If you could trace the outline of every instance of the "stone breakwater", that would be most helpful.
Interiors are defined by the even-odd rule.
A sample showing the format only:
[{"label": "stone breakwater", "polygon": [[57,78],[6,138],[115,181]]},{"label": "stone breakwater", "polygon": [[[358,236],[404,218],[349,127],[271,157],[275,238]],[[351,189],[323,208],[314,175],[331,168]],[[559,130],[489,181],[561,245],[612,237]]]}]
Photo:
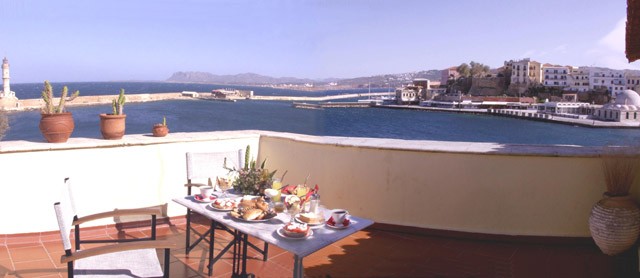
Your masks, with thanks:
[{"label": "stone breakwater", "polygon": [[[362,93],[358,94],[349,94],[315,97],[278,96],[254,96],[250,99],[259,100],[284,101],[325,101],[339,99],[372,96],[380,96],[389,95],[389,93]],[[171,92],[167,93],[139,94],[126,94],[127,102],[141,102],[167,100],[182,99],[192,99],[196,100],[201,98],[188,95],[184,95],[180,92]],[[0,110],[13,111],[18,111],[39,109],[44,106],[44,101],[40,98],[36,99],[12,100],[4,100],[0,99]],[[71,102],[66,102],[68,107],[84,105],[92,105],[109,104],[119,95],[100,95],[98,96],[80,96]],[[245,98],[230,98],[220,100],[239,100]],[[55,98],[53,103],[58,103],[60,98]]]},{"label": "stone breakwater", "polygon": [[[134,102],[141,102],[180,99],[193,99],[188,96],[184,96],[180,93],[155,93],[153,94],[127,94],[126,97],[127,102],[133,103]],[[100,95],[98,96],[80,96],[70,102],[65,103],[67,107],[86,105],[92,105],[111,104],[112,100],[118,97],[118,95]],[[1,108],[8,111],[18,111],[39,109],[44,106],[44,101],[41,99],[26,99],[14,101],[9,105],[2,104]],[[59,98],[55,98],[54,103],[55,104],[59,103]]]}]

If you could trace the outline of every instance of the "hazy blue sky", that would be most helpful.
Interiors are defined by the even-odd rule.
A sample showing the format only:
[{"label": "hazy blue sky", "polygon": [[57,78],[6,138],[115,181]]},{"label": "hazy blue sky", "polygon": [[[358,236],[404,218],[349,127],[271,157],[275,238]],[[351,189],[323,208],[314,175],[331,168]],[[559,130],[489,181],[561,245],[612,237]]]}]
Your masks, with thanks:
[{"label": "hazy blue sky", "polygon": [[75,81],[164,80],[176,71],[203,71],[218,74],[232,74],[250,72],[278,77],[291,76],[304,78],[351,77],[444,68],[473,60],[494,67],[500,67],[505,60],[529,57],[540,62],[566,65],[640,69],[639,63],[627,64],[624,54],[624,26],[626,14],[626,0],[550,0],[536,1],[464,0],[452,1],[364,0],[289,1],[267,0],[254,1],[232,0],[130,0],[124,1],[0,0],[0,55],[7,56],[11,64],[12,82]]}]

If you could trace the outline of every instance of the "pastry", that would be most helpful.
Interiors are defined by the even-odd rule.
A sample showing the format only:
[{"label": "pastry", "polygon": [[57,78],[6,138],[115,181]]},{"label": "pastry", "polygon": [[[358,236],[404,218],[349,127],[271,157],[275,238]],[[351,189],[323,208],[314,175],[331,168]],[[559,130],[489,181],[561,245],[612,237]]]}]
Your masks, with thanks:
[{"label": "pastry", "polygon": [[285,225],[282,230],[285,236],[295,238],[301,238],[306,236],[309,232],[309,228],[306,224],[302,223],[296,223],[292,222]]},{"label": "pastry", "polygon": [[312,213],[301,213],[300,215],[299,213],[298,219],[303,222],[311,224],[319,224],[323,222],[324,220],[322,217],[316,214]]}]

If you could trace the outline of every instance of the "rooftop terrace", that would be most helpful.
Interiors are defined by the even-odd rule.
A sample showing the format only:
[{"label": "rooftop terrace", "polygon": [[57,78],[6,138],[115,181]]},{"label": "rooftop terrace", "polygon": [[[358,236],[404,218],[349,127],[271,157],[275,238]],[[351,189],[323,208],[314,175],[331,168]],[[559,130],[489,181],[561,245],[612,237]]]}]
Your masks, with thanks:
[{"label": "rooftop terrace", "polygon": [[[637,262],[631,251],[615,257],[603,255],[594,245],[574,244],[534,244],[465,239],[449,237],[420,235],[398,231],[386,231],[373,227],[355,234],[315,253],[304,259],[305,275],[309,277],[631,277],[637,274]],[[66,277],[66,265],[58,262],[64,251],[57,232],[37,234],[8,236],[0,238],[4,244],[0,246],[0,277]],[[179,247],[171,250],[171,277],[207,277],[206,260],[208,249],[203,242],[186,256],[184,249],[184,218],[172,218],[171,223],[158,226],[158,237],[175,240]],[[272,245],[268,261],[263,262],[257,253],[250,253],[248,269],[259,277],[286,277],[292,274],[293,255]],[[146,237],[150,231],[146,228],[138,228],[120,232],[113,227],[100,227],[87,230],[87,238],[98,238]],[[232,274],[231,256],[228,252],[214,267],[213,277],[228,277]],[[217,233],[215,254],[230,238]],[[195,226],[201,233],[206,230],[208,221],[201,221]]]},{"label": "rooftop terrace", "polygon": [[[65,145],[20,141],[1,142],[0,147],[0,211],[3,211],[0,228],[0,277],[56,277],[65,275],[65,267],[57,262],[63,251],[52,206],[59,198],[64,177],[72,177],[77,209],[81,216],[112,209],[151,206],[161,206],[170,224],[160,226],[161,236],[177,240],[179,248],[172,251],[172,277],[198,277],[204,274],[204,244],[188,256],[183,253],[185,208],[174,203],[170,199],[185,195],[185,153],[243,149],[250,144],[253,156],[261,160],[268,157],[267,168],[288,171],[286,183],[300,183],[310,174],[309,184],[320,184],[323,205],[329,208],[347,208],[352,214],[375,220],[375,225],[304,259],[305,275],[312,277],[522,277],[615,277],[636,275],[638,268],[637,245],[624,254],[614,257],[603,255],[591,240],[587,221],[591,208],[601,197],[604,188],[598,148],[567,146],[531,146],[484,143],[418,141],[386,139],[323,137],[260,131],[235,131],[230,132],[175,133],[163,139],[142,135],[128,135],[122,140],[113,141],[88,138],[72,138]],[[292,255],[274,247],[267,262],[252,260],[248,269],[262,277],[291,276]],[[111,219],[97,223],[87,232],[96,237],[138,236],[149,231],[142,228],[120,233],[112,227],[122,219]],[[215,265],[214,274],[227,277],[231,268],[228,260]],[[638,200],[637,189],[631,193]]]}]

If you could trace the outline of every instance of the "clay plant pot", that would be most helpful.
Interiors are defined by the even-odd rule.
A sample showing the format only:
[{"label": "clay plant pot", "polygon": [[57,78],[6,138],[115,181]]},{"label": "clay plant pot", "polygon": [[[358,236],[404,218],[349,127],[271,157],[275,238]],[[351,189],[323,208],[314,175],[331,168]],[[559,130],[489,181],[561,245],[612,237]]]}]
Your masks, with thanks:
[{"label": "clay plant pot", "polygon": [[152,132],[154,137],[162,137],[166,136],[169,132],[168,126],[160,124],[157,124],[153,126]]},{"label": "clay plant pot", "polygon": [[118,140],[122,138],[125,133],[126,121],[126,115],[101,114],[100,115],[100,130],[102,135],[104,139],[111,140]]},{"label": "clay plant pot", "polygon": [[41,114],[41,119],[39,124],[39,128],[44,137],[47,142],[52,143],[62,143],[66,142],[71,135],[75,127],[73,118],[71,112],[64,112],[66,113]]},{"label": "clay plant pot", "polygon": [[589,227],[592,237],[597,245],[604,254],[611,255],[615,255],[624,252],[634,245],[640,233],[640,210],[634,200],[629,196],[607,197],[605,197],[596,203],[592,209],[589,219]]}]

